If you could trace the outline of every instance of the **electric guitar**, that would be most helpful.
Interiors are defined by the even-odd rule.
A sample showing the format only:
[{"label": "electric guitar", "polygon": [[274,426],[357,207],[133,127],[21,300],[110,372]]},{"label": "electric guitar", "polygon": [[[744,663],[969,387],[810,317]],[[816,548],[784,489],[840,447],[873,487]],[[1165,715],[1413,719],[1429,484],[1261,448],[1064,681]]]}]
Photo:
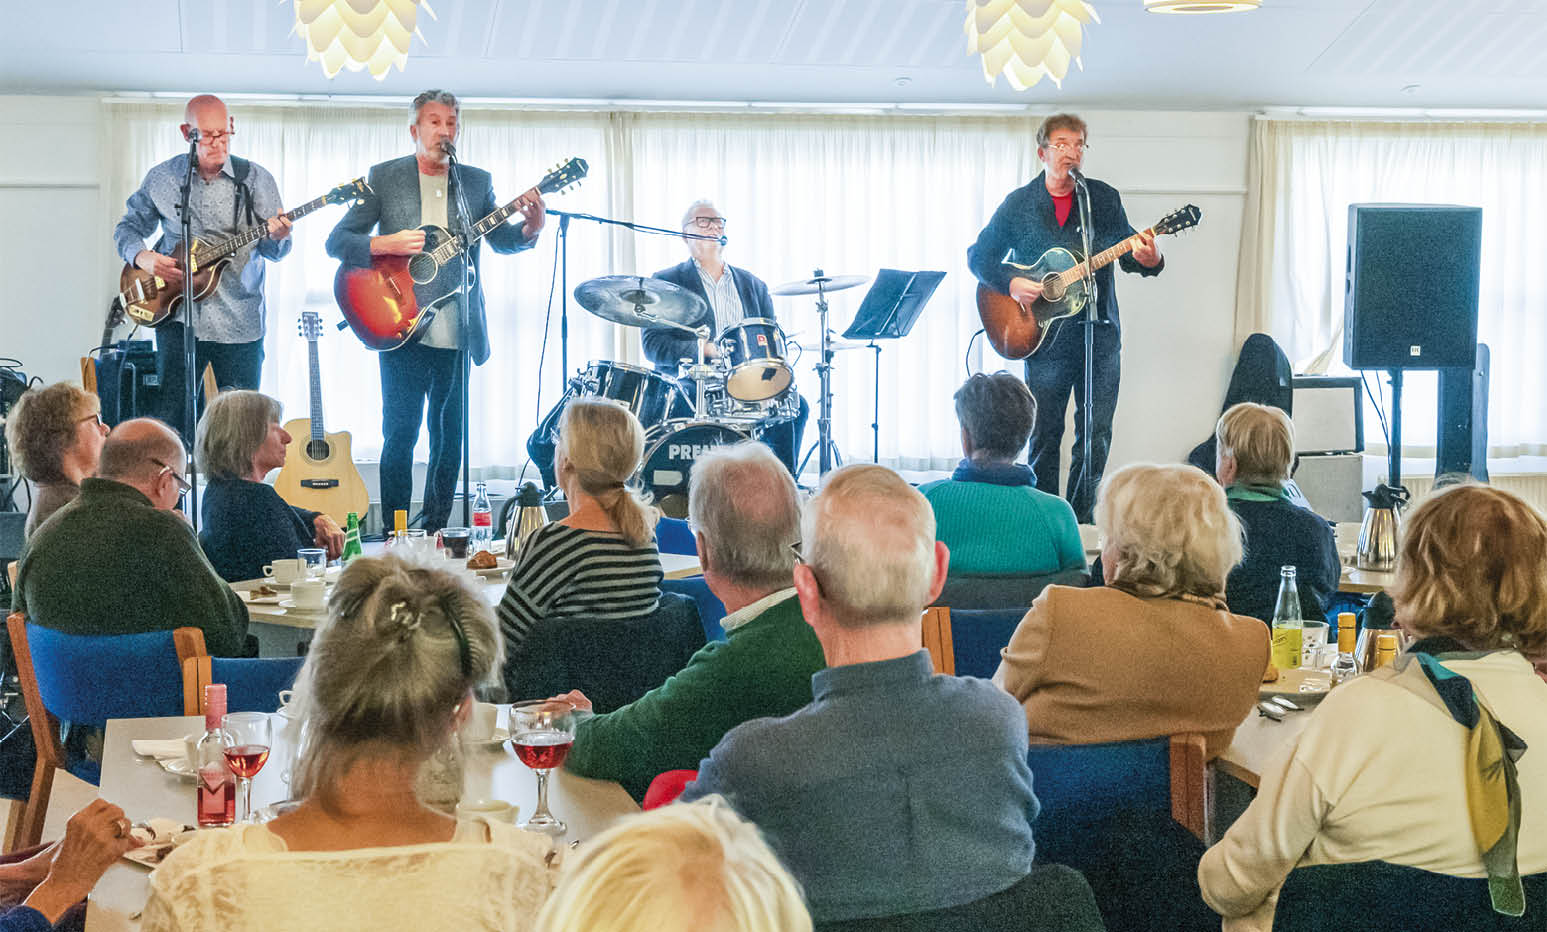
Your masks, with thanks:
[{"label": "electric guitar", "polygon": [[516,212],[519,201],[532,192],[546,194],[561,191],[583,179],[589,170],[585,159],[573,158],[546,174],[534,188],[473,224],[466,235],[456,235],[432,223],[419,227],[425,234],[424,250],[413,256],[374,255],[368,267],[340,267],[335,277],[334,294],[344,318],[357,337],[370,349],[382,351],[394,350],[416,339],[431,323],[440,306],[463,290],[465,249],[501,225]]},{"label": "electric guitar", "polygon": [[369,504],[369,492],[352,458],[352,437],[347,431],[325,432],[317,344],[322,331],[319,313],[308,311],[301,314],[298,330],[308,343],[310,402],[310,419],[292,419],[283,427],[295,440],[286,447],[286,461],[275,481],[275,490],[291,505],[325,513],[342,527],[346,525],[348,512],[355,512],[364,521]]},{"label": "electric guitar", "polygon": [[[1088,276],[1131,251],[1139,243],[1139,236],[1132,236],[1084,261],[1060,246],[1048,250],[1031,266],[1007,261],[1003,264],[1014,271],[1013,275],[1040,281],[1043,289],[1041,296],[1025,307],[1009,296],[981,283],[977,287],[977,307],[989,343],[998,354],[1010,360],[1026,359],[1052,341],[1048,334],[1058,321],[1082,313],[1088,302]],[[1197,225],[1202,213],[1196,206],[1188,205],[1165,216],[1145,233],[1153,235],[1174,234]]]},{"label": "electric guitar", "polygon": [[[184,303],[184,282],[169,282],[127,263],[120,274],[120,291],[111,301],[106,327],[109,332],[127,317],[133,323],[155,328],[174,315]],[[222,275],[240,249],[268,234],[267,220],[216,243],[205,243],[195,237],[191,246],[191,256],[194,267],[192,278],[196,300],[203,300],[215,290]],[[324,195],[282,215],[293,222],[328,204],[348,204],[359,200],[372,192],[364,177],[339,185]],[[172,254],[181,263],[179,246]]]}]

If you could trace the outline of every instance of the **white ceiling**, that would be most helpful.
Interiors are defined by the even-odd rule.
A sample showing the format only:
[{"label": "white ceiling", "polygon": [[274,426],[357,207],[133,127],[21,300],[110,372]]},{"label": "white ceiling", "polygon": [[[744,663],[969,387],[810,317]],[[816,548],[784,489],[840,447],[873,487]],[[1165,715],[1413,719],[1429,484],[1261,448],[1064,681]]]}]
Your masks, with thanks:
[{"label": "white ceiling", "polygon": [[430,0],[438,19],[423,15],[405,74],[394,71],[383,83],[350,71],[328,82],[291,30],[292,0],[14,0],[10,27],[0,37],[0,88],[11,92],[184,91],[407,95],[437,85],[469,97],[578,98],[743,101],[1010,103],[1175,109],[1304,106],[1515,109],[1547,107],[1547,0],[1265,0],[1257,12],[1202,16],[1145,14],[1140,0],[1097,0],[1101,22],[1086,32],[1083,71],[1072,70],[1061,89],[1046,81],[1024,93],[985,84],[977,60],[965,51],[966,0]]}]

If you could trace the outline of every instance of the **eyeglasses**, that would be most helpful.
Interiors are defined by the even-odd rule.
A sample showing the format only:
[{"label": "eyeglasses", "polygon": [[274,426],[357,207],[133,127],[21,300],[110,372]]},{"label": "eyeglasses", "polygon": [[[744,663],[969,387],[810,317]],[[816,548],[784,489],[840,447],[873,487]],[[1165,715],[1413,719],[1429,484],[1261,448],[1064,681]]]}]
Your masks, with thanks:
[{"label": "eyeglasses", "polygon": [[104,426],[99,413],[93,413],[93,414],[79,418],[76,423],[84,423],[88,421],[94,421],[96,426],[100,428]]},{"label": "eyeglasses", "polygon": [[200,141],[204,143],[213,144],[228,142],[230,138],[237,134],[233,129],[226,131],[219,131],[206,134],[201,134]]},{"label": "eyeglasses", "polygon": [[727,218],[715,216],[717,217],[696,217],[691,220],[692,224],[702,229],[710,229],[716,227],[724,229],[727,223]]},{"label": "eyeglasses", "polygon": [[1072,144],[1062,143],[1050,143],[1045,147],[1063,154],[1067,154],[1076,152],[1081,153],[1088,151],[1089,145],[1085,143]]},{"label": "eyeglasses", "polygon": [[169,474],[173,477],[179,488],[181,494],[186,494],[191,488],[191,483],[182,475],[170,466],[155,459],[150,461],[161,467],[161,471],[158,473],[157,478],[164,474]]},{"label": "eyeglasses", "polygon": [[797,564],[806,566],[811,575],[812,579],[816,582],[818,590],[822,590],[824,588],[820,579],[814,567],[804,559],[801,549],[802,543],[800,540],[787,545]]}]

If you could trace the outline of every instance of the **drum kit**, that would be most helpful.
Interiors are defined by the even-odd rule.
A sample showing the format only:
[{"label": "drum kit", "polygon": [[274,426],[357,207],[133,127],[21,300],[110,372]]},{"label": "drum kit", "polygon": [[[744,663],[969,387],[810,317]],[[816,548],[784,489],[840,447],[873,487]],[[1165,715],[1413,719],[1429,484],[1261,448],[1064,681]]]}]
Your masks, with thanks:
[{"label": "drum kit", "polygon": [[[663,512],[674,517],[685,517],[689,474],[697,457],[718,446],[761,438],[766,431],[797,418],[800,404],[789,349],[795,346],[774,319],[749,317],[721,332],[714,341],[719,355],[705,359],[704,346],[709,328],[690,324],[705,318],[706,304],[699,296],[672,283],[650,277],[614,275],[583,282],[574,292],[577,301],[594,316],[628,327],[675,329],[695,336],[696,357],[682,366],[678,378],[646,368],[607,360],[593,361],[569,381],[564,397],[545,418],[528,445],[537,459],[539,448],[557,440],[557,426],[564,407],[574,398],[608,398],[631,410],[647,432],[641,478]],[[825,277],[819,271],[813,280],[788,283],[770,291],[780,295],[818,294],[823,327],[822,358],[817,366],[822,386],[819,425],[824,473],[829,467],[831,405],[829,368],[836,346],[826,328],[825,293],[864,284],[864,276]],[[551,486],[551,467],[544,470],[544,480]]]}]

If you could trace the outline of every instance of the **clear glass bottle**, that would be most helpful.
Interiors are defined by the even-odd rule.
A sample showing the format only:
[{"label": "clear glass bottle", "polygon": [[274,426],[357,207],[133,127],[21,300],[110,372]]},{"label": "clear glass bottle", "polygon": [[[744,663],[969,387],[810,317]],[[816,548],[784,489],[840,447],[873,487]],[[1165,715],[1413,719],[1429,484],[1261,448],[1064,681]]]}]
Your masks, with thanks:
[{"label": "clear glass bottle", "polygon": [[1357,618],[1353,613],[1345,612],[1338,615],[1338,629],[1337,642],[1338,652],[1331,671],[1334,684],[1346,682],[1359,674],[1360,670],[1356,655],[1357,629]]},{"label": "clear glass bottle", "polygon": [[1303,622],[1298,595],[1297,572],[1293,565],[1283,565],[1281,569],[1281,582],[1271,622],[1272,647],[1271,652],[1272,664],[1282,672],[1300,667],[1303,633]]},{"label": "clear glass bottle", "polygon": [[1395,632],[1380,634],[1377,639],[1377,643],[1374,666],[1378,668],[1388,665],[1394,661],[1398,652],[1397,636]]},{"label": "clear glass bottle", "polygon": [[485,482],[479,481],[476,485],[476,494],[472,506],[471,548],[474,552],[491,550],[493,534],[491,504],[488,496]]},{"label": "clear glass bottle", "polygon": [[222,684],[207,684],[205,688],[205,732],[196,746],[196,759],[193,763],[197,771],[196,802],[197,823],[201,827],[215,827],[232,825],[235,819],[236,782],[234,774],[230,770],[224,753],[227,741],[221,725],[227,706],[226,686]]}]

